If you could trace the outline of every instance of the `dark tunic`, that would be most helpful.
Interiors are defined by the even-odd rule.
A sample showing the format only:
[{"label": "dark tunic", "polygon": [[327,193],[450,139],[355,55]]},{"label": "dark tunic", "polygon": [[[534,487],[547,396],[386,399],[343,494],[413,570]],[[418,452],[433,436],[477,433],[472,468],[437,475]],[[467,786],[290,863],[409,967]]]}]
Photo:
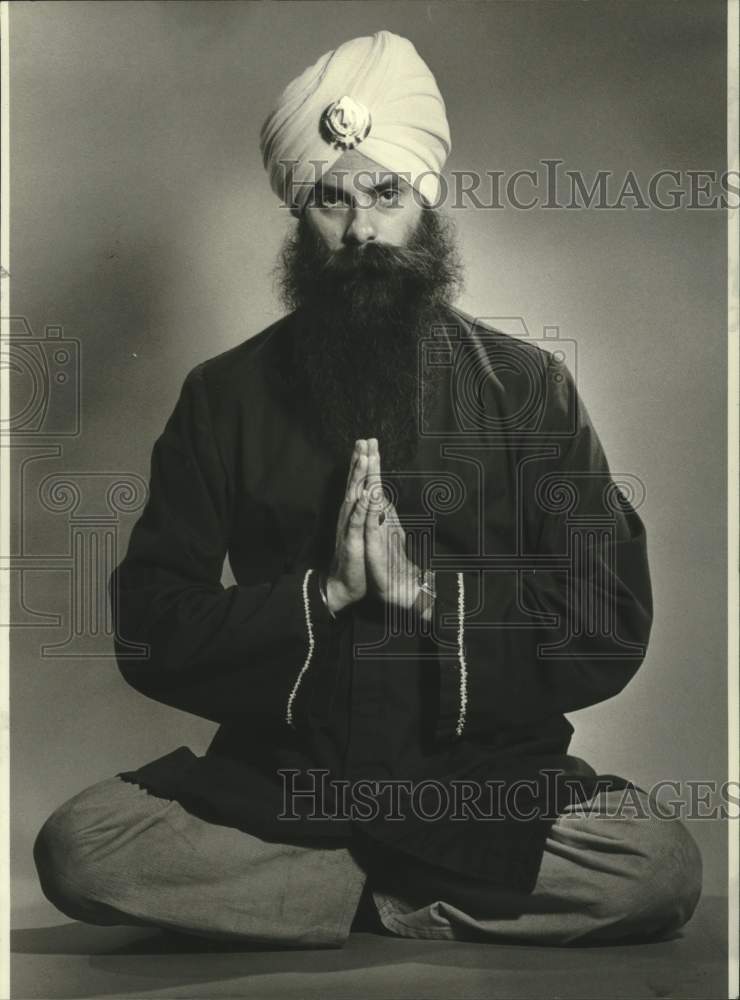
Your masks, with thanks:
[{"label": "dark tunic", "polygon": [[[368,597],[332,619],[320,598],[316,577],[329,564],[350,455],[340,464],[314,440],[307,411],[285,381],[287,350],[301,328],[300,313],[291,314],[243,344],[193,369],[152,456],[149,500],[111,583],[119,666],[126,680],[146,696],[221,724],[204,757],[183,747],[124,776],[206,818],[271,840],[309,844],[362,844],[485,880],[498,887],[529,891],[535,882],[549,825],[570,799],[592,795],[600,776],[566,752],[573,730],[564,714],[607,699],[623,689],[644,658],[652,621],[652,600],[644,527],[620,480],[615,483],[569,366],[559,353],[493,330],[451,309],[422,351],[421,364],[437,371],[439,390],[428,400],[420,396],[417,456],[406,470],[383,470],[417,562],[435,569],[438,594],[432,630],[412,618],[393,625],[387,607]],[[362,803],[352,811],[334,781],[411,781],[394,803],[378,791],[379,809],[367,808],[369,786],[352,785]],[[309,568],[306,595],[315,645],[305,670],[309,641],[303,586]],[[236,584],[224,589],[220,578],[227,553]],[[137,659],[129,643],[147,644],[147,657]],[[317,792],[286,800],[286,788]],[[506,815],[514,800],[520,815]]]}]

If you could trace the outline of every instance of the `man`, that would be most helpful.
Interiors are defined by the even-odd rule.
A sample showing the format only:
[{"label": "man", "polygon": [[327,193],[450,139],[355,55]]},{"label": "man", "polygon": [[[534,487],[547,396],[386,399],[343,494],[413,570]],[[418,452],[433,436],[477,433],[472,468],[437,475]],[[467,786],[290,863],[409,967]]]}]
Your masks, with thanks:
[{"label": "man", "polygon": [[[298,219],[283,251],[280,275],[290,314],[246,342],[192,370],[152,457],[150,499],[111,583],[120,670],[127,681],[149,697],[220,724],[205,756],[184,748],[85,790],[53,813],[36,840],[35,857],[44,893],[67,915],[95,923],[143,923],[232,941],[341,947],[354,923],[402,936],[563,944],[621,940],[674,932],[690,918],[701,892],[701,860],[683,824],[655,818],[643,791],[566,754],[573,729],[563,715],[619,693],[642,662],[652,623],[652,598],[643,523],[611,476],[601,445],[563,358],[478,324],[452,306],[462,273],[450,231],[435,206],[450,142],[445,106],[431,72],[408,41],[383,30],[330,51],[288,86],[262,129],[262,151],[273,189]],[[227,553],[237,583],[224,589],[220,578]],[[131,643],[146,647],[146,658],[133,656]]]}]

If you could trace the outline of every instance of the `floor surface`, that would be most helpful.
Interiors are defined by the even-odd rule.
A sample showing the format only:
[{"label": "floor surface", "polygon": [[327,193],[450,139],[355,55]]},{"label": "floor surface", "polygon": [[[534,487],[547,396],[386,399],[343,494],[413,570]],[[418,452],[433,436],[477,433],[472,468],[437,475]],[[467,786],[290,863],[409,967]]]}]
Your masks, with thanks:
[{"label": "floor surface", "polygon": [[367,933],[354,933],[344,949],[321,951],[220,950],[206,942],[130,927],[101,928],[70,922],[19,929],[12,933],[12,1000],[67,998],[244,998],[250,1000],[303,1000],[424,998],[454,1000],[526,998],[530,1000],[621,1000],[625,998],[697,998],[713,1000],[727,996],[726,899],[706,896],[687,927],[673,940],[647,944],[581,948],[561,948],[407,940]]}]

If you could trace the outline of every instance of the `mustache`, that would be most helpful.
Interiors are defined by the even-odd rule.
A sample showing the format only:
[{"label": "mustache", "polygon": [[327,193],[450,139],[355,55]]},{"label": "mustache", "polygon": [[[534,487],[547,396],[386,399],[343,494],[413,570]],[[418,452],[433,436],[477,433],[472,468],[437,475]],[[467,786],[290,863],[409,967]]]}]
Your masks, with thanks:
[{"label": "mustache", "polygon": [[356,324],[361,318],[359,312],[369,296],[373,298],[373,316],[379,320],[379,312],[389,308],[395,314],[414,312],[421,307],[421,298],[427,305],[455,297],[463,285],[462,262],[458,254],[452,222],[426,209],[407,240],[399,244],[372,239],[364,243],[343,243],[331,250],[303,213],[299,218],[296,230],[285,237],[273,274],[281,299],[289,309],[306,307],[316,314],[350,309],[346,317]]},{"label": "mustache", "polygon": [[374,241],[356,246],[345,246],[332,251],[326,251],[323,260],[319,262],[319,271],[336,275],[364,272],[368,274],[394,271],[426,273],[435,262],[435,256],[428,247],[411,243],[403,246]]}]

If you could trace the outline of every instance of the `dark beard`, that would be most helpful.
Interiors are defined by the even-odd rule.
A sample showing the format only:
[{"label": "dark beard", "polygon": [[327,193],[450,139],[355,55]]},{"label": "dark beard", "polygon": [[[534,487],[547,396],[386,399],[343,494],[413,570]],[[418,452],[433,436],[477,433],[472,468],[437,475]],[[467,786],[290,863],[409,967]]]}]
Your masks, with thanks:
[{"label": "dark beard", "polygon": [[420,339],[431,337],[433,326],[443,321],[444,307],[460,289],[462,272],[451,227],[431,209],[424,209],[416,230],[403,247],[374,242],[330,252],[301,215],[296,232],[286,239],[277,270],[284,303],[300,313],[289,355],[287,377],[309,428],[337,460],[347,462],[357,438],[377,437],[384,469],[401,471],[411,462],[418,446],[419,404],[422,389],[425,408],[429,406],[438,385],[430,370],[421,373]]}]

